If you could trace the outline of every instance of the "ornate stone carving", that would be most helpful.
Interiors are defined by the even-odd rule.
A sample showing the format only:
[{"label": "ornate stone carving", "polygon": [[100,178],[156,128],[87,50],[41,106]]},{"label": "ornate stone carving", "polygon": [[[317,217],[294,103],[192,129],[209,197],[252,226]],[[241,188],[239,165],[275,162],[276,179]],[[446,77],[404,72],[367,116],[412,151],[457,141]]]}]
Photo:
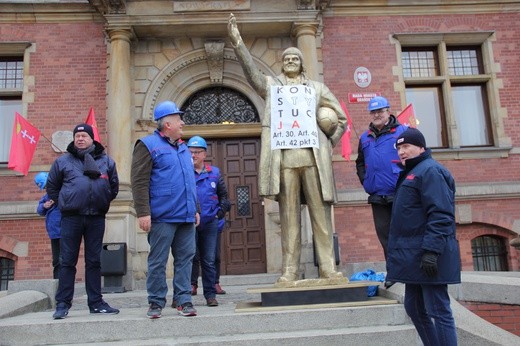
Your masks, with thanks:
[{"label": "ornate stone carving", "polygon": [[89,0],[89,3],[98,10],[101,14],[122,14],[126,13],[126,0]]},{"label": "ornate stone carving", "polygon": [[223,73],[224,51],[224,42],[220,41],[205,42],[205,51],[206,51],[208,67],[212,83],[217,84],[222,84]]}]

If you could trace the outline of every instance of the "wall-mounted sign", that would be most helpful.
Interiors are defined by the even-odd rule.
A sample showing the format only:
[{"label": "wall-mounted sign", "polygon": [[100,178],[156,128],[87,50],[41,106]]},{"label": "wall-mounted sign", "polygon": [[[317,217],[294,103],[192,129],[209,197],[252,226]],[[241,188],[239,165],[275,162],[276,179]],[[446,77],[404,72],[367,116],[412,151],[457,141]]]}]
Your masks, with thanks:
[{"label": "wall-mounted sign", "polygon": [[371,98],[372,98],[376,96],[381,96],[381,92],[376,92],[374,93],[348,93],[348,97],[349,103],[360,103],[369,102]]},{"label": "wall-mounted sign", "polygon": [[371,74],[369,70],[365,67],[360,66],[356,69],[354,73],[354,80],[357,86],[361,88],[365,88],[369,86],[371,82]]}]

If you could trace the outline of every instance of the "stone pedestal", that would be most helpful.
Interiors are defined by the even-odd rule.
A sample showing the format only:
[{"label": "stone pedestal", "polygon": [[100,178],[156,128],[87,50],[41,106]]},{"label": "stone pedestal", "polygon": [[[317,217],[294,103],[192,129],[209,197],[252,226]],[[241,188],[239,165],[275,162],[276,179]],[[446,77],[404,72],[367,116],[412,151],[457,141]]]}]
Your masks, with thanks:
[{"label": "stone pedestal", "polygon": [[235,310],[237,312],[249,312],[267,310],[302,309],[309,308],[339,307],[390,304],[394,304],[398,302],[378,296],[374,297],[368,297],[367,292],[367,286],[377,286],[381,282],[363,281],[356,281],[356,282],[337,285],[283,288],[275,287],[253,288],[247,289],[247,293],[260,294],[261,298],[261,302],[242,302],[238,304]]}]

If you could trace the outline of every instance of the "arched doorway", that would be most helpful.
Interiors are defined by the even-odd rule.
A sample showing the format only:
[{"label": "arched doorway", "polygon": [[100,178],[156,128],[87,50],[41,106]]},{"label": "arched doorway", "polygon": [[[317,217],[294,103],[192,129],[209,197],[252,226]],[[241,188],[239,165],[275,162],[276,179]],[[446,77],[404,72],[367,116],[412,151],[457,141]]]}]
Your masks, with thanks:
[{"label": "arched doorway", "polygon": [[[220,134],[218,130],[206,138],[208,145],[207,162],[220,168],[228,189],[229,198],[232,203],[232,208],[227,217],[227,227],[222,235],[221,254],[221,273],[230,275],[260,273],[266,272],[266,250],[263,203],[258,193],[258,181],[257,176],[260,153],[260,139],[256,137],[245,136],[241,137],[234,136],[230,138],[223,129]],[[181,108],[185,112],[183,119],[187,125],[250,124],[258,124],[260,120],[256,109],[250,100],[242,94],[231,88],[218,86],[203,89],[191,95]]]}]

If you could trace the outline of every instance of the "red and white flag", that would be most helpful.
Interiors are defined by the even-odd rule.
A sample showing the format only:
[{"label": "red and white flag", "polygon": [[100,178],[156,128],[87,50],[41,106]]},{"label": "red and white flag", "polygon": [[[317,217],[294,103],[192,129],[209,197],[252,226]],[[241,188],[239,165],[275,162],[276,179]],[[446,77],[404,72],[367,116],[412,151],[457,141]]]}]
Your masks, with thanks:
[{"label": "red and white flag", "polygon": [[401,124],[406,125],[413,128],[417,128],[418,122],[415,116],[414,110],[412,104],[409,104],[397,117],[398,120]]},{"label": "red and white flag", "polygon": [[347,128],[344,133],[341,139],[342,149],[341,148],[342,153],[342,157],[348,161],[350,160],[350,157],[352,150],[350,142],[351,137],[352,125],[352,121],[348,111],[345,104],[343,100],[341,100],[340,103],[342,108],[346,115],[347,119]]},{"label": "red and white flag", "polygon": [[9,169],[20,172],[26,176],[27,175],[41,134],[41,132],[17,112],[15,114],[15,120],[12,133],[12,137],[9,157],[8,166]]},{"label": "red and white flag", "polygon": [[97,124],[95,117],[94,111],[92,107],[90,109],[86,120],[85,123],[89,125],[93,128],[94,138],[95,141],[101,142],[100,139]]}]

